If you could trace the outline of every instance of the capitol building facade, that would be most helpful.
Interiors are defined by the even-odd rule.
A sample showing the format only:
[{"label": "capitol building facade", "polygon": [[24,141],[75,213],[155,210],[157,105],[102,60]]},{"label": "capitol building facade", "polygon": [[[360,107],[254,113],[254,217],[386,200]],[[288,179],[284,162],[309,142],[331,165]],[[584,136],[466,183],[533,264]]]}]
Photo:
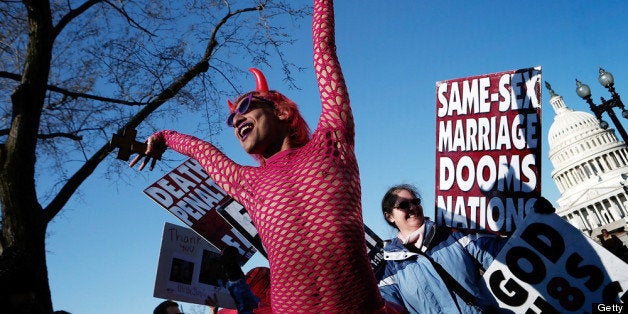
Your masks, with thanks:
[{"label": "capitol building facade", "polygon": [[556,213],[585,234],[596,240],[602,229],[623,233],[628,213],[628,146],[617,138],[613,130],[601,128],[599,122],[593,114],[573,110],[567,107],[562,97],[558,95],[546,84],[551,96],[550,102],[556,114],[548,133],[549,158],[554,168],[551,175],[561,194],[560,198],[556,201],[558,205]]}]

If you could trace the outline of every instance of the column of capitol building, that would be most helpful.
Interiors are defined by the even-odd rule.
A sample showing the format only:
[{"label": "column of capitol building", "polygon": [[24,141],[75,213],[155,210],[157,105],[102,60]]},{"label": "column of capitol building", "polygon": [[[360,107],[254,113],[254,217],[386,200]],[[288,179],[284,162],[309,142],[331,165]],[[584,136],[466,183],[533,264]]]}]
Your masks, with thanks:
[{"label": "column of capitol building", "polygon": [[599,236],[604,228],[618,236],[624,243],[628,243],[628,236],[625,229],[628,213],[628,146],[617,138],[613,129],[602,129],[594,115],[586,112],[575,111],[567,107],[562,97],[554,92],[548,83],[545,84],[551,96],[550,102],[556,114],[548,132],[549,158],[554,168],[551,175],[561,194],[560,198],[556,201],[558,205],[556,213],[594,240],[599,242]]}]

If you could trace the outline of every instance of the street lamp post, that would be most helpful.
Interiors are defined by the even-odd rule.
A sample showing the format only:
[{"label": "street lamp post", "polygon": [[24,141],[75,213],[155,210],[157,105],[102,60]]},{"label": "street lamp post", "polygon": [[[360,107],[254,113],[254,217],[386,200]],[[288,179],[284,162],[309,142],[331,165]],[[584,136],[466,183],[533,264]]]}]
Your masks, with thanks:
[{"label": "street lamp post", "polygon": [[606,121],[602,120],[602,113],[606,112],[609,116],[620,134],[625,144],[628,144],[628,135],[613,110],[614,106],[622,109],[622,115],[624,118],[628,118],[628,110],[626,110],[620,98],[620,96],[616,91],[614,87],[614,79],[611,73],[606,71],[600,67],[598,80],[602,86],[608,89],[611,94],[611,99],[607,100],[600,96],[601,104],[597,105],[594,103],[591,97],[591,91],[588,85],[582,83],[576,79],[576,93],[588,103],[592,112],[594,113],[603,129],[607,129],[609,125]]}]

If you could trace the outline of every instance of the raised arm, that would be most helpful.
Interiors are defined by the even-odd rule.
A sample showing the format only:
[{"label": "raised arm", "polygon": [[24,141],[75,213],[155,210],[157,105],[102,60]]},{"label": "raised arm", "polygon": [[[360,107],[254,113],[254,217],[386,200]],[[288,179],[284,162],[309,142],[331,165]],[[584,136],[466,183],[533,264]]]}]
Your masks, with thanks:
[{"label": "raised arm", "polygon": [[[192,158],[196,159],[213,180],[231,196],[240,202],[242,189],[239,188],[235,182],[239,182],[241,166],[234,162],[226,156],[212,144],[192,136],[168,130],[164,130],[151,135],[147,141],[147,149],[144,155],[137,156],[129,165],[132,167],[145,156],[161,155],[166,147]],[[148,158],[140,166],[140,170],[147,164]],[[151,169],[154,163],[151,165]]]},{"label": "raised arm", "polygon": [[350,105],[349,98],[341,68],[336,54],[335,35],[333,0],[315,0],[312,29],[313,35],[314,66],[318,82],[322,105],[322,111],[318,127],[318,129],[325,128],[346,131],[346,135],[352,142],[354,131],[354,123]]}]

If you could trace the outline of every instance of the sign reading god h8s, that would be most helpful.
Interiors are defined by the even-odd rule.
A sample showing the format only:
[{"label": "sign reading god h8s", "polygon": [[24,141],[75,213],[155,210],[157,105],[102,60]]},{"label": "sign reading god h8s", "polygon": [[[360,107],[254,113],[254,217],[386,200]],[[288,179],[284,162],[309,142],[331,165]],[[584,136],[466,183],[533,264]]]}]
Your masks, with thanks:
[{"label": "sign reading god h8s", "polygon": [[510,234],[530,210],[540,194],[541,144],[541,67],[536,67],[443,81],[436,83],[437,127],[436,142],[436,223],[463,229],[492,231]]},{"label": "sign reading god h8s", "polygon": [[483,276],[488,287],[499,303],[500,308],[518,313],[600,313],[599,304],[609,307],[624,304],[628,301],[628,265],[555,214],[551,215],[532,213],[520,224]]}]

